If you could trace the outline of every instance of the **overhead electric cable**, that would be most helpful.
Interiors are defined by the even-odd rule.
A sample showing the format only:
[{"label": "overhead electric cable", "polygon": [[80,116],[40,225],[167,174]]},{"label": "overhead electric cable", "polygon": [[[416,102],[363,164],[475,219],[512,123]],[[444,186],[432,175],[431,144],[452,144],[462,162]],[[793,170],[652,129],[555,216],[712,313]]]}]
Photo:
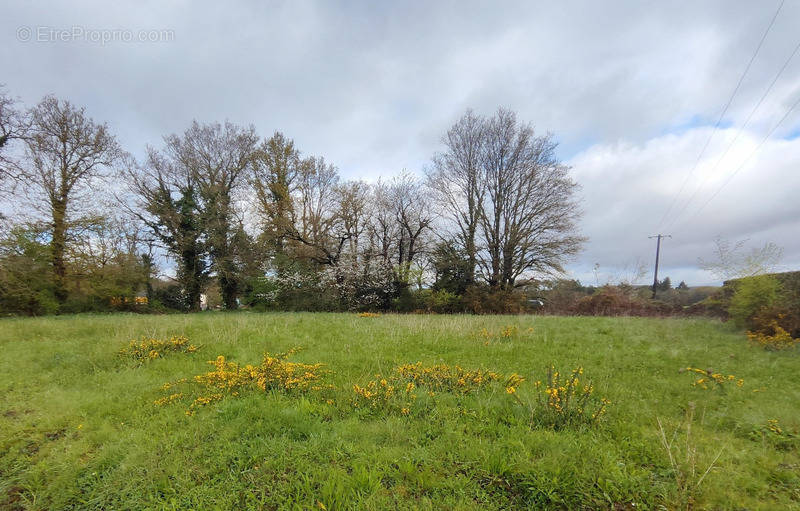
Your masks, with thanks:
[{"label": "overhead electric cable", "polygon": [[719,126],[740,87],[752,64],[759,52],[778,15],[784,4],[785,0],[781,1],[767,28],[761,38],[756,48],[738,82],[721,113],[711,133],[701,151],[693,167],[686,176],[677,194],[659,222],[658,226],[659,228],[672,210],[678,198],[682,193],[686,185],[697,167]]},{"label": "overhead electric cable", "polygon": [[753,108],[733,139],[722,154],[717,160],[715,164],[710,171],[706,173],[704,178],[701,183],[697,186],[692,194],[680,210],[667,225],[667,228],[671,227],[679,219],[681,214],[686,210],[703,187],[714,173],[731,148],[733,147],[754,115],[768,95],[771,90],[800,48],[800,42],[797,44],[757,103]]},{"label": "overhead electric cable", "polygon": [[783,122],[787,119],[792,112],[800,103],[800,95],[798,98],[793,104],[782,118],[774,125],[750,154],[732,174],[728,178],[694,214],[687,219],[687,221],[692,219],[701,213],[704,209],[721,191],[744,167],[749,161],[758,151]]}]

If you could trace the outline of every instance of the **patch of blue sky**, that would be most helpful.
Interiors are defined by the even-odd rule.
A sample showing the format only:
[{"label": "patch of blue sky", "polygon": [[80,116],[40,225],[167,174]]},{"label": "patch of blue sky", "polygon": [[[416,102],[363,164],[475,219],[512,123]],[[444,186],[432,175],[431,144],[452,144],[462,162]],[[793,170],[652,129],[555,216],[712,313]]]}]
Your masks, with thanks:
[{"label": "patch of blue sky", "polygon": [[[693,129],[705,127],[713,128],[716,124],[716,120],[699,114],[695,114],[690,117],[681,119],[674,123],[664,128],[661,132],[662,135],[673,134],[679,135],[687,132]],[[734,124],[731,120],[722,118],[717,129],[725,129],[730,127]]]},{"label": "patch of blue sky", "polygon": [[800,124],[797,125],[790,130],[782,137],[781,138],[789,141],[794,140],[800,138]]}]

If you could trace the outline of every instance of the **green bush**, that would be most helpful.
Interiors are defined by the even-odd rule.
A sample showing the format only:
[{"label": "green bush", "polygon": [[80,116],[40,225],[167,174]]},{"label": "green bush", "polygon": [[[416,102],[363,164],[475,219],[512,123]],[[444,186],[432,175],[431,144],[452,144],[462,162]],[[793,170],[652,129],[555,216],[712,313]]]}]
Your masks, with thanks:
[{"label": "green bush", "polygon": [[773,275],[763,275],[741,279],[735,282],[735,289],[729,305],[728,312],[731,318],[737,326],[752,329],[757,328],[756,318],[761,312],[774,306],[779,299],[781,288],[779,281]]},{"label": "green bush", "polygon": [[52,281],[51,251],[47,243],[46,233],[40,228],[23,226],[12,229],[0,242],[0,311],[33,316],[57,313],[59,305],[55,297]]}]

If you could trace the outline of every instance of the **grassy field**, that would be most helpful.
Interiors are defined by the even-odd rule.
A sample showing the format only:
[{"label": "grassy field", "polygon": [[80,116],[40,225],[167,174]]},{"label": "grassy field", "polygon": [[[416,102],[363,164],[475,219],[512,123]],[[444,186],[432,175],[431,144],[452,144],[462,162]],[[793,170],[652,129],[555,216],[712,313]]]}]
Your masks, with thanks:
[{"label": "grassy field", "polygon": [[[0,320],[0,509],[677,509],[800,509],[800,360],[797,353],[767,352],[749,345],[744,335],[721,323],[705,320],[507,316],[402,316],[360,317],[354,314],[206,314],[160,316],[112,315]],[[258,364],[264,352],[284,352],[297,345],[303,348],[288,360],[325,366],[324,384],[335,388],[318,390],[245,390],[192,409],[192,400],[204,392],[191,377],[215,369],[206,362],[223,355],[230,361]],[[498,381],[467,391],[417,388],[413,401],[399,389],[396,403],[354,406],[354,385],[392,377],[396,365],[419,362],[499,372]],[[535,380],[545,381],[549,365],[565,373],[579,366],[593,383],[594,397],[611,400],[600,420],[559,424],[540,402]],[[163,355],[140,364],[117,354],[132,338],[186,335],[199,351]],[[702,374],[678,371],[688,366],[714,369],[727,377],[724,385],[692,385]],[[161,385],[188,377],[174,403],[157,406],[154,401],[172,394]],[[505,378],[515,372],[527,380],[509,392]]]}]

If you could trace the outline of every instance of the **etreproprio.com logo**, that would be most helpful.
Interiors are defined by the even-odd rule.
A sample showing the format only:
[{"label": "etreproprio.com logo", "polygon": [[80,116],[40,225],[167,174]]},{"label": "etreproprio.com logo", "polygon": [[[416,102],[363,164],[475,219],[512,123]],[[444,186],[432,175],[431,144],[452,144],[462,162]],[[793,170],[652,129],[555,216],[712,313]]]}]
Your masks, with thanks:
[{"label": "etreproprio.com logo", "polygon": [[17,40],[23,42],[62,43],[79,42],[104,45],[115,43],[151,43],[172,42],[175,38],[175,31],[171,29],[159,29],[89,28],[81,26],[72,26],[67,28],[47,26],[19,26],[16,32]]}]

